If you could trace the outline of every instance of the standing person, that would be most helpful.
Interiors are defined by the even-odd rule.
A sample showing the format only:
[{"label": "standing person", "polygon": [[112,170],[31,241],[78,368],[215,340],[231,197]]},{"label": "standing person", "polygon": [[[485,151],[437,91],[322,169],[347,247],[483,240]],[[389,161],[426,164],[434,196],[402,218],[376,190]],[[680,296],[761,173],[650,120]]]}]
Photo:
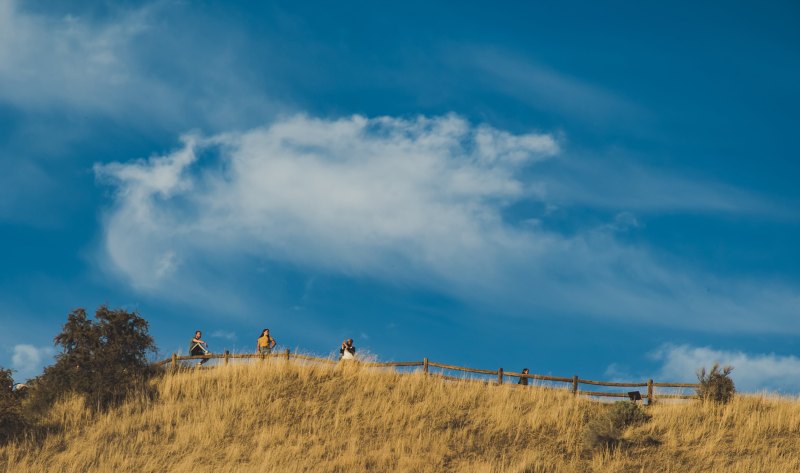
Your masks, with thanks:
[{"label": "standing person", "polygon": [[[209,354],[207,346],[207,342],[201,339],[202,335],[201,331],[197,330],[190,344],[190,356],[200,356]],[[198,364],[198,366],[206,363],[209,359],[202,359]]]},{"label": "standing person", "polygon": [[272,350],[277,344],[275,339],[270,336],[270,330],[265,328],[262,332],[261,336],[257,340],[257,354],[266,355],[270,355]]},{"label": "standing person", "polygon": [[353,339],[351,338],[344,341],[343,342],[340,349],[340,360],[350,360],[355,359],[356,349],[353,343]]},{"label": "standing person", "polygon": [[[518,384],[527,386],[528,384],[529,378],[523,377],[519,377],[519,379]],[[523,368],[521,373],[526,375],[530,373],[528,368]]]}]

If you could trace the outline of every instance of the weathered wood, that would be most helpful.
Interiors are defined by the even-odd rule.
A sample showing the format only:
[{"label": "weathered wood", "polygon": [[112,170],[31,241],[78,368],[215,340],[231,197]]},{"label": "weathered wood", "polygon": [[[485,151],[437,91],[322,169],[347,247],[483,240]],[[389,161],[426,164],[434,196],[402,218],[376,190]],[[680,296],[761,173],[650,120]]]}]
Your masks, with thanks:
[{"label": "weathered wood", "polygon": [[648,386],[648,383],[634,383],[616,382],[596,381],[581,379],[577,380],[581,384],[594,385],[614,387],[643,387]]},{"label": "weathered wood", "polygon": [[604,397],[617,397],[626,398],[628,397],[627,393],[607,392],[603,392],[583,391],[583,390],[578,393],[581,395],[591,396]]},{"label": "weathered wood", "polygon": [[504,372],[505,376],[514,377],[520,377],[539,380],[560,382],[571,383],[573,378],[551,376],[534,374],[525,374],[517,372]]},{"label": "weathered wood", "polygon": [[231,359],[264,359],[270,356],[279,356],[275,354],[267,355],[259,353],[229,353],[228,358]]},{"label": "weathered wood", "polygon": [[412,367],[423,366],[425,362],[417,362],[419,361],[411,362],[361,362],[355,361],[362,366],[369,367]]},{"label": "weathered wood", "polygon": [[659,394],[658,398],[675,399],[698,399],[700,398],[696,395],[692,395],[674,394]]},{"label": "weathered wood", "polygon": [[666,387],[681,388],[679,387],[686,388],[699,388],[700,385],[695,383],[653,383],[653,386],[658,387]]},{"label": "weathered wood", "polygon": [[438,378],[450,381],[464,382],[471,383],[478,383],[482,384],[487,385],[491,383],[490,381],[484,379],[480,379],[461,377],[445,375],[440,373],[430,373],[429,376]]},{"label": "weathered wood", "polygon": [[[430,373],[431,367],[477,374],[490,375],[497,375],[497,384],[502,384],[505,376],[560,382],[571,383],[570,392],[576,395],[607,397],[627,397],[627,393],[584,391],[578,391],[579,384],[583,384],[616,387],[640,387],[647,386],[648,390],[647,398],[649,403],[655,400],[654,387],[687,388],[697,388],[698,384],[688,383],[656,383],[649,379],[646,384],[597,381],[580,379],[577,375],[570,378],[542,375],[507,372],[500,367],[497,371],[472,368],[433,362],[426,357],[422,361],[408,362],[358,362],[361,366],[370,367],[407,367],[422,366],[424,373],[447,380],[456,381],[477,382],[488,384],[492,382],[485,379],[468,378],[445,375],[441,373]],[[267,355],[255,354],[232,354],[227,350],[222,354],[212,354],[192,356],[179,356],[174,352],[170,358],[153,363],[153,366],[161,366],[171,363],[172,367],[176,368],[179,360],[195,360],[224,359],[224,364],[228,364],[230,359],[263,359],[267,357],[285,357],[288,361],[292,358],[326,364],[337,364],[337,360],[298,354],[292,354],[289,348],[284,352]],[[672,399],[697,399],[697,395],[671,394],[660,394],[659,398]]]},{"label": "weathered wood", "polygon": [[440,363],[429,362],[429,366],[437,367],[440,368],[479,374],[495,375],[498,373],[493,370],[475,369],[466,367],[462,367],[453,365],[448,365]]},{"label": "weathered wood", "polygon": [[193,360],[214,359],[219,359],[223,358],[223,355],[219,354],[210,354],[206,355],[198,355],[178,357],[179,360]]},{"label": "weathered wood", "polygon": [[295,353],[293,356],[295,359],[299,359],[303,360],[316,362],[328,364],[337,364],[337,360],[332,360],[328,358],[319,358]]}]

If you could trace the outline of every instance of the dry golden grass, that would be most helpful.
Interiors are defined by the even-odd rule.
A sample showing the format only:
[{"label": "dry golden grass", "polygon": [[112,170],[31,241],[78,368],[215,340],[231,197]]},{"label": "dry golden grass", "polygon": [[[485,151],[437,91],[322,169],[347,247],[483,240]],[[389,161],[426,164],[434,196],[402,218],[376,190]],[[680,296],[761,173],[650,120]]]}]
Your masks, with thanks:
[{"label": "dry golden grass", "polygon": [[9,472],[85,472],[89,471],[164,472],[378,472],[385,471],[418,472],[460,471],[469,472],[749,472],[800,472],[800,403],[790,399],[743,396],[726,406],[704,405],[698,402],[654,405],[647,410],[653,415],[649,423],[626,432],[626,446],[612,451],[588,451],[582,441],[585,423],[608,406],[558,390],[455,382],[354,366],[306,366],[277,359],[249,364],[190,371],[165,376],[156,382],[158,400],[136,399],[110,412],[93,414],[75,397],[55,406],[46,422],[61,427],[61,433],[48,435],[41,444],[23,442],[0,448],[0,469]]}]

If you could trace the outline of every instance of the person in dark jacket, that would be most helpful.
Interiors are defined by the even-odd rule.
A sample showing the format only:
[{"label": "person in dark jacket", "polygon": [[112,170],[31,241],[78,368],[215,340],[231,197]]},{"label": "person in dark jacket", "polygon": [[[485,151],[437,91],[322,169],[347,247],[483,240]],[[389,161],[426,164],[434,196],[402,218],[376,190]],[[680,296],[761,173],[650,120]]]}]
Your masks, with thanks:
[{"label": "person in dark jacket", "polygon": [[[525,377],[519,377],[519,379],[518,384],[527,386],[528,384],[529,378]],[[526,375],[530,373],[528,368],[523,368],[521,372],[521,373]]]},{"label": "person in dark jacket", "polygon": [[340,360],[353,359],[355,358],[356,350],[355,346],[353,344],[353,339],[351,338],[344,341],[343,342],[340,349]]},{"label": "person in dark jacket", "polygon": [[[190,356],[200,356],[209,354],[207,347],[207,342],[201,339],[202,335],[201,331],[197,330],[190,344]],[[208,358],[199,361],[198,365],[202,365],[208,361]]]}]

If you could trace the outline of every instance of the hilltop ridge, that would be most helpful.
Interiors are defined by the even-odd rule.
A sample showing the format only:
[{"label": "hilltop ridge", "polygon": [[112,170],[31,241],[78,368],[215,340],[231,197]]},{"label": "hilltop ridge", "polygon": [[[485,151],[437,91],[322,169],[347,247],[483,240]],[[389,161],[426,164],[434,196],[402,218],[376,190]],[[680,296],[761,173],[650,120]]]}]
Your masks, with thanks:
[{"label": "hilltop ridge", "polygon": [[647,409],[653,420],[625,431],[625,447],[608,450],[587,448],[582,435],[588,423],[609,406],[572,395],[563,390],[456,382],[353,365],[320,366],[275,359],[265,361],[167,373],[154,381],[156,399],[136,398],[107,412],[93,413],[74,395],[53,408],[47,421],[61,432],[49,435],[38,445],[30,441],[0,447],[0,463],[5,471],[256,472],[343,472],[366,471],[434,472],[445,471],[494,472],[531,472],[724,471],[729,472],[800,471],[800,403],[792,399],[740,396],[725,407],[697,402],[656,404]]}]

